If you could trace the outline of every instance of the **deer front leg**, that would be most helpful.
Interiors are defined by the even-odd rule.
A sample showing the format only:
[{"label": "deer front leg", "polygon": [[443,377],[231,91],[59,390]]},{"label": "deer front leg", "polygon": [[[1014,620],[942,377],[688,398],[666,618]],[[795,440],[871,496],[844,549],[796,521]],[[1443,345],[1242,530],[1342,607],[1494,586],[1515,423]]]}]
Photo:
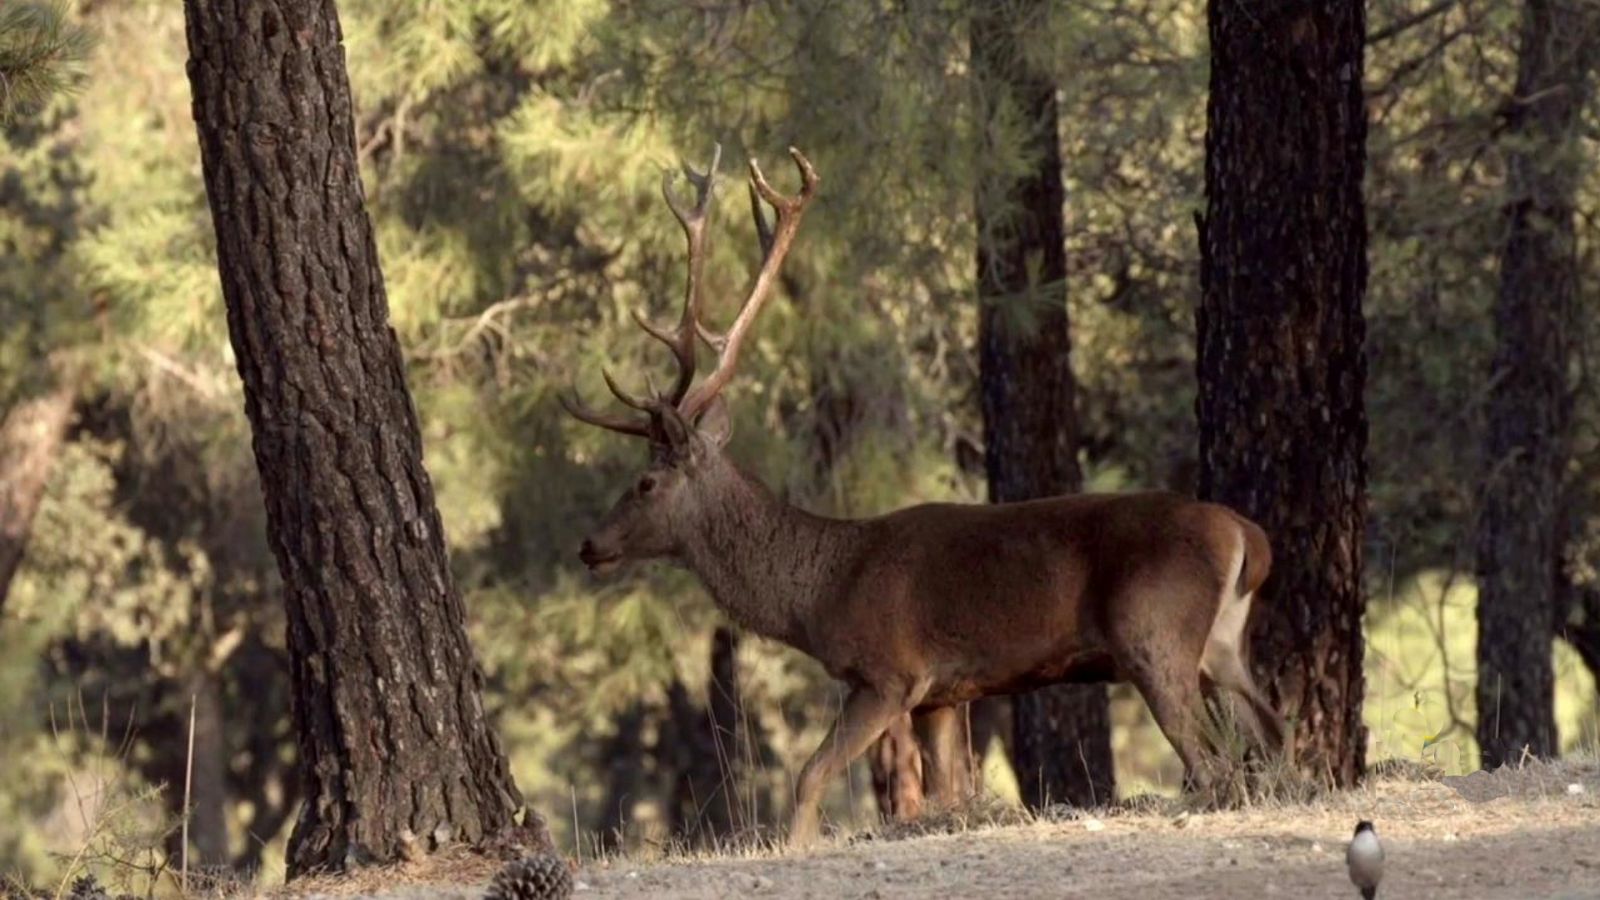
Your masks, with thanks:
[{"label": "deer front leg", "polygon": [[871,687],[860,687],[852,691],[828,735],[802,769],[798,779],[796,803],[789,840],[792,846],[803,847],[814,842],[819,834],[821,797],[826,785],[864,751],[900,716],[909,710],[904,697],[889,698]]}]

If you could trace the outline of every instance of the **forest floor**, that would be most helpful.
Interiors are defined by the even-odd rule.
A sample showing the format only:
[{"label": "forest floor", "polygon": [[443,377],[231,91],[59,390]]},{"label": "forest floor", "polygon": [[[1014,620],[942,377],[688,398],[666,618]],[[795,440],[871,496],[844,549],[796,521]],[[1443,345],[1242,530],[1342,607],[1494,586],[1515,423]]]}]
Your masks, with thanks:
[{"label": "forest floor", "polygon": [[[1086,816],[903,837],[871,832],[836,838],[811,852],[705,856],[646,862],[624,857],[582,866],[576,898],[962,898],[1054,898],[1128,896],[1151,898],[1357,896],[1345,874],[1344,849],[1357,820],[1374,820],[1388,856],[1381,897],[1520,898],[1600,898],[1600,761],[1530,765],[1442,779],[1405,775],[1374,778],[1358,790],[1331,795],[1310,804],[1262,806],[1233,811],[1185,814],[1176,801],[1158,801]],[[483,861],[430,884],[410,877],[309,890],[299,896],[361,895],[396,900],[451,900],[481,897],[492,866]]]}]

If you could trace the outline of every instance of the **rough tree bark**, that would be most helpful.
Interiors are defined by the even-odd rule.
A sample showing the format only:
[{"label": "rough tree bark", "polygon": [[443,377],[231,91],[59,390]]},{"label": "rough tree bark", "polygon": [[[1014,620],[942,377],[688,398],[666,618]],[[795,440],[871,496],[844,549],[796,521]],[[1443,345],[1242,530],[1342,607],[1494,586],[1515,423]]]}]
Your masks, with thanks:
[{"label": "rough tree bark", "polygon": [[1515,95],[1505,108],[1508,142],[1505,241],[1501,251],[1500,283],[1494,311],[1497,345],[1489,381],[1483,485],[1476,546],[1476,569],[1479,588],[1477,735],[1485,768],[1519,760],[1524,752],[1546,758],[1560,751],[1555,723],[1552,641],[1568,611],[1558,600],[1562,546],[1567,533],[1561,505],[1564,471],[1569,459],[1572,397],[1569,375],[1577,298],[1578,268],[1574,219],[1576,191],[1587,165],[1575,140],[1597,49],[1596,24],[1600,19],[1589,0],[1528,0],[1524,12]]},{"label": "rough tree bark", "polygon": [[1291,744],[1304,768],[1341,786],[1353,783],[1364,769],[1362,575],[1367,443],[1363,301],[1367,272],[1363,183],[1366,125],[1362,94],[1364,13],[1361,0],[1330,0],[1269,4],[1243,0],[1211,0],[1208,7],[1212,65],[1208,109],[1205,217],[1199,218],[1202,294],[1197,314],[1200,496],[1230,505],[1264,526],[1274,545],[1274,571],[1254,608],[1252,652],[1256,672],[1271,699],[1293,724]]},{"label": "rough tree bark", "polygon": [[[233,348],[244,387],[272,546],[284,582],[296,730],[306,797],[288,847],[288,874],[394,860],[452,841],[475,842],[510,831],[523,804],[480,700],[482,676],[466,638],[464,610],[453,581],[397,338],[391,328],[373,231],[365,210],[353,139],[352,104],[336,9],[330,0],[186,0],[189,73]],[[549,843],[542,820],[529,811],[525,841]]]},{"label": "rough tree bark", "polygon": [[[1076,385],[1070,362],[1069,324],[1065,293],[1064,199],[1055,86],[1052,77],[1030,63],[1023,35],[1041,25],[1047,6],[1041,1],[1018,4],[974,3],[971,7],[972,76],[980,139],[977,193],[980,393],[985,435],[985,462],[991,502],[1017,501],[1078,491]],[[1069,685],[1044,689],[1014,698],[1012,756],[1025,802],[1060,802],[1088,805],[1114,797],[1108,697],[1103,685]],[[1017,127],[1032,171],[1015,178],[993,170],[991,145],[1007,124]]]},{"label": "rough tree bark", "polygon": [[10,584],[23,558],[35,515],[45,492],[55,460],[66,437],[72,418],[74,393],[68,386],[61,386],[42,396],[15,404],[0,421],[0,611],[3,611]]}]

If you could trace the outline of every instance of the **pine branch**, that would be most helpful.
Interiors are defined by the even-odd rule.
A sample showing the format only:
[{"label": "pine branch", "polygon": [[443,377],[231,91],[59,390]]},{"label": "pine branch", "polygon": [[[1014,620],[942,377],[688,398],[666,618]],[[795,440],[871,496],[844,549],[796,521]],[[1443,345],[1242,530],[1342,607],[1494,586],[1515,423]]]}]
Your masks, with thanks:
[{"label": "pine branch", "polygon": [[91,37],[85,29],[68,22],[65,7],[57,3],[18,3],[0,5],[0,124],[19,114],[36,109],[58,92],[71,90],[82,76],[81,67],[92,45]]}]

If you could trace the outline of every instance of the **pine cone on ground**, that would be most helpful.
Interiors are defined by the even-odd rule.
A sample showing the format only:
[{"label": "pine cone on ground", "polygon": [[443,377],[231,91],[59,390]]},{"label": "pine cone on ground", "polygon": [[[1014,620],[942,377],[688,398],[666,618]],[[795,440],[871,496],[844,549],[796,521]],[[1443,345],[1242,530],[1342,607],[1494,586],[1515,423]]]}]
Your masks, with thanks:
[{"label": "pine cone on ground", "polygon": [[572,895],[574,888],[572,873],[566,861],[557,855],[546,853],[520,859],[507,864],[493,877],[484,900],[565,900]]}]

